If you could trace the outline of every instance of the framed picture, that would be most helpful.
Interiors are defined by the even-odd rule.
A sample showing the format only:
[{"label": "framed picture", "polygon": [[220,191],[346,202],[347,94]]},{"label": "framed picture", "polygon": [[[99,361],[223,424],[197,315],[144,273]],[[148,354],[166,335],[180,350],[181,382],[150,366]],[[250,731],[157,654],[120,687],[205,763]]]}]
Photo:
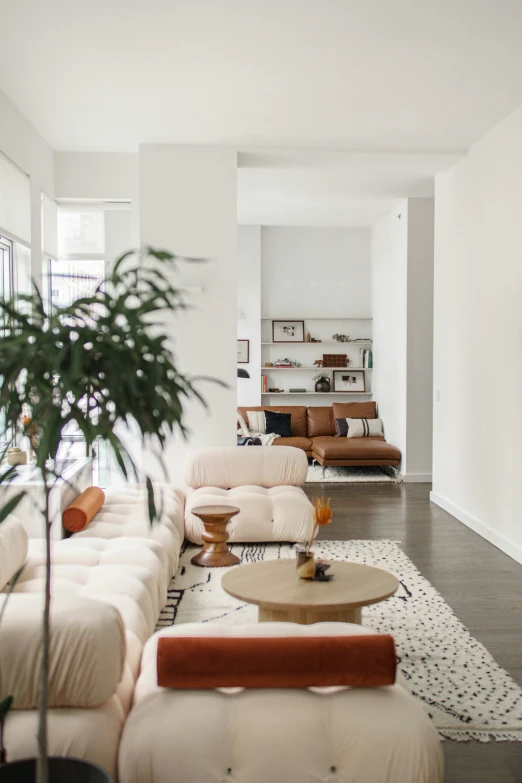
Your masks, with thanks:
[{"label": "framed picture", "polygon": [[365,373],[362,371],[347,370],[333,371],[333,392],[347,392],[356,393],[365,392]]},{"label": "framed picture", "polygon": [[249,339],[237,339],[237,363],[249,363]]},{"label": "framed picture", "polygon": [[278,321],[272,321],[272,338],[274,343],[289,343],[304,342],[304,321],[293,321],[295,320],[282,321],[276,320]]}]

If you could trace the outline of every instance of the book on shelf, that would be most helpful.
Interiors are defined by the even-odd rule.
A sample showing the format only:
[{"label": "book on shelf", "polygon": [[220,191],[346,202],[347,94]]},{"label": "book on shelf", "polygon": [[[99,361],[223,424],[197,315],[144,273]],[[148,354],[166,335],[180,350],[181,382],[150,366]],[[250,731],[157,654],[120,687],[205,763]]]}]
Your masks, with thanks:
[{"label": "book on shelf", "polygon": [[368,349],[360,349],[360,366],[364,368],[368,368],[368,369],[373,367],[373,352]]},{"label": "book on shelf", "polygon": [[267,389],[267,375],[262,373],[261,378],[261,391],[262,393],[266,393]]},{"label": "book on shelf", "polygon": [[289,391],[291,393],[306,393],[307,390],[304,388],[290,388]]}]

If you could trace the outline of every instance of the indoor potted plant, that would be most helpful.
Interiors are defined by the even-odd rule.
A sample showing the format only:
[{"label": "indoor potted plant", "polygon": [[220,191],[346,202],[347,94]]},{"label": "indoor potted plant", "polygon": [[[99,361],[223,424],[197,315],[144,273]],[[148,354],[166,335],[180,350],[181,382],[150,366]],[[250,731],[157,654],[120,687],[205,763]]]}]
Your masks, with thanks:
[{"label": "indoor potted plant", "polygon": [[[35,464],[41,473],[44,499],[42,512],[46,542],[46,578],[42,638],[38,744],[38,759],[6,764],[1,771],[1,781],[30,781],[36,779],[37,783],[95,783],[111,780],[105,772],[94,765],[69,759],[48,759],[47,722],[50,625],[51,526],[49,496],[54,484],[61,479],[60,463],[57,458],[65,428],[74,421],[83,434],[88,448],[98,439],[106,441],[112,450],[125,477],[139,478],[131,457],[115,430],[118,425],[134,424],[141,436],[156,445],[159,462],[166,439],[177,430],[184,436],[183,409],[186,400],[194,396],[204,402],[192,382],[178,370],[167,336],[161,328],[161,315],[184,307],[181,293],[171,282],[176,260],[172,253],[147,248],[134,260],[134,252],[126,253],[117,260],[110,275],[91,296],[81,298],[66,307],[47,307],[35,285],[33,295],[19,297],[15,300],[0,300],[0,413],[4,422],[4,453],[30,425],[36,452]],[[25,493],[21,492],[9,500],[0,512],[0,522],[14,510]],[[156,513],[152,480],[146,475],[149,516],[153,521]],[[0,483],[7,484],[17,475],[15,466],[0,474]]]}]

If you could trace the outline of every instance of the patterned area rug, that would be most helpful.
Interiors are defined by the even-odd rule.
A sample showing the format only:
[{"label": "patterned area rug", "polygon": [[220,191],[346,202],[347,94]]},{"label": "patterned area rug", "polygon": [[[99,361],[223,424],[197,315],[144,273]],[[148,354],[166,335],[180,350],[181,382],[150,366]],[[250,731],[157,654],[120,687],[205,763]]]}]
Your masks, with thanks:
[{"label": "patterned area rug", "polygon": [[[363,624],[395,637],[401,669],[413,693],[422,703],[437,727],[442,737],[461,741],[473,739],[485,742],[492,740],[522,741],[522,690],[479,642],[473,638],[438,592],[419,572],[397,544],[389,540],[315,542],[314,551],[325,559],[356,562],[381,567],[394,573],[400,581],[400,589],[391,600],[363,609]],[[242,603],[224,592],[219,582],[226,569],[208,569],[191,566],[190,559],[200,548],[187,544],[181,557],[179,571],[171,582],[167,605],[160,617],[158,628],[189,622],[205,622],[236,625],[257,622],[257,607]],[[274,559],[295,557],[295,547],[285,544],[236,544],[230,548],[245,563]]]},{"label": "patterned area rug", "polygon": [[307,476],[306,483],[403,483],[403,477],[401,473],[392,467],[388,468],[370,467],[344,467],[330,466],[323,469],[321,465],[316,464],[314,465],[309,465]]}]

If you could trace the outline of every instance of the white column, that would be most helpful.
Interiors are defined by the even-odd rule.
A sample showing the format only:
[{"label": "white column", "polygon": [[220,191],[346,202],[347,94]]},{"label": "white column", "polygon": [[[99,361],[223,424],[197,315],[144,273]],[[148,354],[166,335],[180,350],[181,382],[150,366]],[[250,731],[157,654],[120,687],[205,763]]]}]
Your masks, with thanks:
[{"label": "white column", "polygon": [[197,400],[186,404],[186,424],[191,430],[189,438],[185,443],[178,434],[168,446],[165,455],[170,481],[177,485],[182,485],[185,453],[191,447],[235,445],[236,439],[236,344],[237,322],[236,261],[237,209],[236,205],[237,177],[237,153],[233,150],[224,148],[146,144],[139,147],[139,210],[141,243],[168,250],[184,256],[206,258],[204,263],[181,263],[174,282],[191,290],[188,298],[194,309],[169,319],[165,325],[171,335],[179,369],[192,376],[201,375],[219,379],[227,384],[227,388],[203,380],[197,385],[210,407],[206,411]]}]

